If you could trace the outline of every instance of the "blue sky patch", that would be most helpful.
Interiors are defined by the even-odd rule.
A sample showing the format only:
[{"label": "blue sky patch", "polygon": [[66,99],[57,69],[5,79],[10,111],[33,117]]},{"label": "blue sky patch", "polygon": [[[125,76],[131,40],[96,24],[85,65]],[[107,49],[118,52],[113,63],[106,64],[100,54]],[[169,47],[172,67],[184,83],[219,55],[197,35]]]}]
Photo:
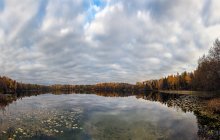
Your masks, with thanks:
[{"label": "blue sky patch", "polygon": [[3,11],[4,7],[4,0],[0,0],[0,12]]},{"label": "blue sky patch", "polygon": [[95,8],[93,7],[99,7],[97,8],[103,9],[106,5],[106,3],[104,1],[100,0],[90,0],[90,3],[87,9],[88,16],[87,17],[87,21],[85,22],[91,22],[94,18],[94,17],[97,12]]}]

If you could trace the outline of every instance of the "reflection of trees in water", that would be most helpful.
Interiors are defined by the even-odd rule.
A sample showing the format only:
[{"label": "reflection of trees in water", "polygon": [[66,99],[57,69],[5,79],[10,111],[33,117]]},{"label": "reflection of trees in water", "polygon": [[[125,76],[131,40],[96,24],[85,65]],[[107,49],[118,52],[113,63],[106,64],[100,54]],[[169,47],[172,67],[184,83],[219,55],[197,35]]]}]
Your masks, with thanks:
[{"label": "reflection of trees in water", "polygon": [[220,139],[220,120],[212,117],[208,115],[201,114],[200,112],[195,112],[193,113],[197,116],[198,128],[198,134],[201,138],[208,139]]},{"label": "reflection of trees in water", "polygon": [[4,95],[0,94],[0,110],[3,110],[4,111],[6,106],[16,100],[16,97],[12,95]]},{"label": "reflection of trees in water", "polygon": [[36,96],[39,95],[47,93],[45,92],[23,92],[23,93],[7,94],[0,94],[0,110],[5,110],[5,107],[9,105],[10,104],[15,101],[23,98],[24,97]]},{"label": "reflection of trees in water", "polygon": [[[171,94],[167,93],[151,92],[140,93],[118,92],[97,92],[95,93],[88,93],[91,94],[95,94],[100,96],[111,97],[121,97],[136,96],[136,98],[140,98],[151,101],[159,102],[166,105],[167,107],[171,107],[180,109],[184,112],[193,112],[197,118],[198,128],[198,136],[203,139],[203,138],[208,139],[220,139],[220,99],[218,95],[218,97],[209,95],[209,96],[188,95],[180,94]],[[39,92],[27,92],[25,93],[18,93],[12,96],[13,95],[1,95],[0,98],[0,109],[3,110],[9,104],[18,99],[22,99],[23,97],[36,96],[45,93]],[[71,92],[54,92],[53,94],[59,95],[60,94],[71,94]],[[79,94],[81,93],[76,93]]]},{"label": "reflection of trees in water", "polygon": [[144,92],[146,93],[136,95],[137,98],[140,98],[151,101],[155,101],[160,102],[164,104],[168,104],[169,102],[167,101],[174,100],[180,97],[182,95],[176,94],[167,94],[155,92]]},{"label": "reflection of trees in water", "polygon": [[139,98],[151,101],[159,102],[166,105],[168,107],[170,107],[180,109],[184,112],[193,112],[194,114],[197,118],[198,129],[198,134],[199,138],[204,139],[219,139],[220,137],[220,108],[219,104],[220,102],[220,98],[215,96],[210,95],[206,96],[191,95],[181,94],[174,94],[155,92],[147,92],[139,94],[125,93],[121,92],[121,93],[100,92],[95,94],[97,95],[108,97],[125,97],[132,96],[132,95],[139,99]]},{"label": "reflection of trees in water", "polygon": [[219,97],[211,96],[211,95],[207,97],[202,96],[190,95],[176,94],[162,93],[154,92],[150,92],[144,94],[138,95],[135,97],[146,99],[144,100],[156,101],[166,105],[169,107],[179,108],[180,109],[184,112],[193,112],[196,117],[197,117],[198,131],[198,136],[202,139],[220,139],[220,109],[219,102],[220,104],[220,99]]}]

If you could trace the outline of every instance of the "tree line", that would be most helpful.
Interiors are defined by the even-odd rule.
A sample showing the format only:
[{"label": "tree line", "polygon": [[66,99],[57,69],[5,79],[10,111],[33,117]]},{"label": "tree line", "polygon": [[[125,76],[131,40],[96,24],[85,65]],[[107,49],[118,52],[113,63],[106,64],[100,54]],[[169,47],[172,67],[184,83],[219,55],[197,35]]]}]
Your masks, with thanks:
[{"label": "tree line", "polygon": [[156,80],[149,80],[142,83],[147,86],[149,89],[154,90],[189,90],[193,88],[192,81],[193,83],[194,73],[192,72],[186,72],[186,71],[180,74],[178,73],[175,75],[169,75],[166,77]]},{"label": "tree line", "polygon": [[34,84],[30,84],[19,82],[17,82],[17,81],[5,76],[1,77],[0,75],[0,93],[15,93],[19,92],[32,91],[48,91],[50,90],[50,86],[42,85]]},{"label": "tree line", "polygon": [[37,92],[35,91],[43,92],[47,91],[54,92],[58,91],[67,92],[77,92],[75,93],[85,92],[127,92],[131,93],[136,92],[141,92],[148,89],[143,85],[136,85],[125,83],[100,83],[93,85],[63,85],[57,84],[51,85],[45,86],[47,85],[28,84],[20,82],[15,81],[8,77],[2,76],[4,77],[0,77],[0,93],[5,93],[3,94],[10,93],[17,93],[29,91]]},{"label": "tree line", "polygon": [[79,92],[131,92],[129,93],[138,92],[142,92],[148,90],[210,90],[208,91],[215,90],[220,90],[220,40],[216,39],[209,51],[207,55],[203,55],[198,61],[198,66],[195,71],[191,72],[184,72],[180,74],[178,73],[175,75],[169,75],[166,77],[160,79],[144,81],[145,82],[137,82],[136,84],[120,83],[101,83],[93,85],[58,85],[60,84],[51,85],[45,86],[47,85],[29,84],[18,82],[5,76],[1,77],[0,75],[0,93],[12,93],[28,91],[56,91]]},{"label": "tree line", "polygon": [[160,79],[154,80],[149,80],[142,83],[142,84],[146,85],[149,89],[156,90],[204,90],[211,91],[220,90],[220,42],[217,38],[209,50],[209,51],[207,55],[203,55],[198,61],[198,65],[195,71],[191,72],[186,72],[186,71],[180,74],[178,73],[175,75],[170,75],[166,77]]}]

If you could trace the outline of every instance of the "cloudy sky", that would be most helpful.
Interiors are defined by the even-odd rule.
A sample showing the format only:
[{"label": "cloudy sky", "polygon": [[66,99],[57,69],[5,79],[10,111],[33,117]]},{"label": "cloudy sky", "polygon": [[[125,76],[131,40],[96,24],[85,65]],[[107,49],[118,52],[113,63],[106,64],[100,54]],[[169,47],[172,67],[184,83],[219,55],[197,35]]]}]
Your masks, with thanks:
[{"label": "cloudy sky", "polygon": [[196,68],[198,58],[210,48],[214,40],[219,37],[220,25],[220,0],[18,0],[0,0],[0,75],[5,75],[10,77],[19,81],[42,84],[64,83],[73,84],[93,84],[99,82],[125,82],[132,83],[149,79],[159,78],[168,74],[173,74],[184,71],[191,71]]}]

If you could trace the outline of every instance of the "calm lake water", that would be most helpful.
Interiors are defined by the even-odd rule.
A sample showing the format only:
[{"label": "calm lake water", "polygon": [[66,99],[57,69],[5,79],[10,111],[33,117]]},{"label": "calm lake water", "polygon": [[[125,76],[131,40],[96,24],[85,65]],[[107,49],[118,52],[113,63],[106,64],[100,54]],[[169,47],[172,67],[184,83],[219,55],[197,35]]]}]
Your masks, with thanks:
[{"label": "calm lake water", "polygon": [[2,104],[0,112],[0,140],[6,140],[10,139],[21,140],[72,140],[76,139],[83,140],[91,139],[98,140],[113,140],[117,139],[124,140],[150,140],[167,139],[180,140],[209,139],[219,139],[220,132],[219,130],[220,122],[219,118],[220,114],[218,106],[220,99],[218,95],[211,96],[193,94],[187,95],[181,94],[153,93],[149,93],[134,95],[122,93],[109,93],[87,94],[54,94],[50,93],[44,94],[31,94],[26,95],[16,95],[16,96],[13,102]]}]

